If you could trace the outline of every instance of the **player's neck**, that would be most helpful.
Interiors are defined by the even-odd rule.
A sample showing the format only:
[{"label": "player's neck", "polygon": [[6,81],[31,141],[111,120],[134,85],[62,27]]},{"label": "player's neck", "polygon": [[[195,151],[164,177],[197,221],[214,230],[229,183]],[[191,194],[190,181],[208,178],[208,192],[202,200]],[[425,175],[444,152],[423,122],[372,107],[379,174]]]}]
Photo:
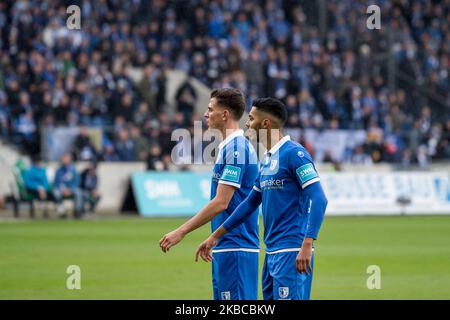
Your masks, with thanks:
[{"label": "player's neck", "polygon": [[267,144],[266,148],[268,151],[272,149],[272,147],[276,145],[284,136],[284,135],[281,130],[282,129],[272,129],[268,131]]},{"label": "player's neck", "polygon": [[240,129],[239,127],[239,123],[232,123],[224,127],[221,131],[224,140],[230,135],[234,133],[235,132]]}]

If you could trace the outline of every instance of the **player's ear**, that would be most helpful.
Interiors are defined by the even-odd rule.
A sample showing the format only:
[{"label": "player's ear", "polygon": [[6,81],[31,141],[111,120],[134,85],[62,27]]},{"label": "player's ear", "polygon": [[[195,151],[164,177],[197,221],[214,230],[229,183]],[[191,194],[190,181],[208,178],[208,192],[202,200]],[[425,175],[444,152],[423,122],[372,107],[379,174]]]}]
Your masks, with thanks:
[{"label": "player's ear", "polygon": [[261,124],[261,127],[264,129],[268,129],[270,126],[270,119],[267,118],[263,119],[263,120]]},{"label": "player's ear", "polygon": [[222,120],[224,121],[228,119],[231,115],[229,110],[225,109],[224,110],[222,114]]}]

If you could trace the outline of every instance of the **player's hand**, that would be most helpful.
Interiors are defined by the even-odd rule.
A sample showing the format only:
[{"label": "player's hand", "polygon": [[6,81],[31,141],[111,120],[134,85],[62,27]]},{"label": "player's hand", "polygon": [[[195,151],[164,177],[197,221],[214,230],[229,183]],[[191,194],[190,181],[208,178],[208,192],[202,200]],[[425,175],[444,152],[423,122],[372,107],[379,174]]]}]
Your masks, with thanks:
[{"label": "player's hand", "polygon": [[170,248],[177,244],[178,243],[182,240],[184,236],[181,231],[180,232],[178,229],[168,233],[161,238],[159,242],[162,251],[164,252],[168,252]]},{"label": "player's hand", "polygon": [[212,260],[211,249],[216,245],[217,239],[211,236],[203,242],[198,248],[196,254],[195,260],[197,263],[199,255],[205,262],[211,262]]},{"label": "player's hand", "polygon": [[299,273],[305,273],[309,275],[312,271],[311,263],[312,257],[312,241],[313,240],[309,241],[305,239],[299,252],[296,258],[296,268]]}]

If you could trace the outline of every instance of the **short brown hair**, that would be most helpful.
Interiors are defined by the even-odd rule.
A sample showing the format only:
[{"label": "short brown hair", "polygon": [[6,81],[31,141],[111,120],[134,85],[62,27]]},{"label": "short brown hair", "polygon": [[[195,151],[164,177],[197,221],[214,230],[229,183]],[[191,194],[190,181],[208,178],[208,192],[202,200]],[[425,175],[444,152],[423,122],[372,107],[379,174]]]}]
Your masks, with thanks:
[{"label": "short brown hair", "polygon": [[218,89],[214,89],[212,90],[210,98],[215,98],[218,105],[219,105],[230,110],[235,120],[240,120],[244,112],[245,108],[245,99],[244,95],[240,90],[232,88],[222,88]]}]

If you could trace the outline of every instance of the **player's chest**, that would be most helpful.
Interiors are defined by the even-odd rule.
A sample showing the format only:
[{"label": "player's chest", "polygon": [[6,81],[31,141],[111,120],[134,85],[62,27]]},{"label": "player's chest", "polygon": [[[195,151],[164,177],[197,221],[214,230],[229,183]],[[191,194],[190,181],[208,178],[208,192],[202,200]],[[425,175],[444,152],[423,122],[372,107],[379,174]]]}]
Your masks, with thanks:
[{"label": "player's chest", "polygon": [[288,168],[282,158],[266,158],[261,162],[260,169],[260,185],[263,191],[274,190],[283,190],[288,187],[294,182],[289,172]]}]

